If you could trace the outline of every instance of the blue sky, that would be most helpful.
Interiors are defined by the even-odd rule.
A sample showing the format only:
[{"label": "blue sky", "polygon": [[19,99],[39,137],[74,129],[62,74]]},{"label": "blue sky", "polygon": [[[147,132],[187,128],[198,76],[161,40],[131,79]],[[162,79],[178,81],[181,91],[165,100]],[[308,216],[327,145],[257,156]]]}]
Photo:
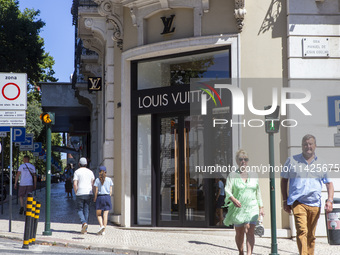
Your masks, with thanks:
[{"label": "blue sky", "polygon": [[59,79],[58,82],[70,82],[70,76],[74,70],[74,34],[75,28],[72,24],[72,16],[71,14],[72,0],[59,0],[55,1],[49,0],[19,0],[19,7],[21,11],[26,8],[40,10],[40,16],[38,17],[46,23],[39,34],[44,39],[45,45],[45,51],[49,53],[55,60],[55,64],[53,68],[55,72],[55,77]]}]

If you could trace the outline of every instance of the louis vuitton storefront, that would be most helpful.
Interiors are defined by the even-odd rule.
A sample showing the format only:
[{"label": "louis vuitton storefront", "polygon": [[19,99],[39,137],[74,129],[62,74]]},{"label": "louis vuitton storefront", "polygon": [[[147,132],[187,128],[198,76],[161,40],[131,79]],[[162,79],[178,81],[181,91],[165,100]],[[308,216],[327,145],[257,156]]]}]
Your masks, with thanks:
[{"label": "louis vuitton storefront", "polygon": [[[112,222],[123,227],[140,226],[168,226],[209,227],[216,226],[215,197],[215,179],[195,171],[197,166],[211,166],[215,164],[234,165],[233,158],[238,148],[246,149],[252,156],[252,165],[260,165],[268,161],[267,137],[264,131],[243,125],[244,121],[254,117],[247,109],[243,114],[232,114],[233,106],[229,96],[222,98],[224,118],[239,124],[234,126],[225,125],[223,131],[207,132],[205,116],[191,112],[191,103],[199,100],[199,96],[190,89],[192,79],[232,79],[232,83],[248,97],[248,88],[254,86],[245,83],[243,79],[289,77],[287,59],[287,34],[286,9],[282,3],[261,0],[255,4],[244,1],[202,0],[196,1],[174,0],[169,1],[157,0],[146,1],[142,0],[121,1],[107,0],[74,0],[72,11],[78,35],[77,45],[89,50],[77,50],[77,60],[73,88],[79,102],[89,108],[89,131],[91,139],[91,158],[94,166],[105,165],[114,183],[113,209],[110,216]],[[275,156],[276,164],[284,163],[290,149],[288,142],[288,132],[283,130],[276,138]],[[253,106],[259,109],[271,104],[271,88],[277,85],[256,84],[256,92],[263,98]],[[301,43],[295,34],[303,30],[290,31],[298,47],[293,50],[290,58],[298,68],[290,69],[299,74],[307,58],[298,59]],[[85,80],[91,77],[102,77],[102,90],[89,93],[82,79],[82,75]],[[265,180],[260,179],[266,214],[269,214],[269,187]],[[279,228],[289,228],[288,216],[282,216],[279,204],[277,208]],[[210,117],[222,118],[219,111],[212,112]],[[215,156],[213,161],[206,161],[209,152]],[[216,146],[217,140],[222,147]],[[208,111],[214,108],[207,106]]]},{"label": "louis vuitton storefront", "polygon": [[195,166],[206,164],[204,155],[212,149],[213,139],[222,139],[224,148],[220,148],[219,162],[228,165],[232,164],[232,129],[224,130],[223,135],[213,138],[205,134],[203,116],[190,114],[190,103],[199,100],[199,95],[190,91],[190,80],[194,78],[209,79],[231,78],[231,45],[217,47],[162,56],[131,61],[131,185],[131,225],[205,227],[216,226],[216,192],[215,179],[195,171]]}]

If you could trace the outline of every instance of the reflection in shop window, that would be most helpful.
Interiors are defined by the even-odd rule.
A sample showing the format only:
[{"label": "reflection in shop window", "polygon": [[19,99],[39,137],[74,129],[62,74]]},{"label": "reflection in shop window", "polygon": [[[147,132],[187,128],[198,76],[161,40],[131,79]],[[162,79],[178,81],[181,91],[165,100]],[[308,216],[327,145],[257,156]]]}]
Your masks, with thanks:
[{"label": "reflection in shop window", "polygon": [[191,55],[185,55],[185,56],[162,59],[161,58],[143,61],[138,61],[138,90],[181,85],[190,85],[190,78],[229,78],[230,76],[229,49],[225,50],[221,50],[212,52],[199,53]]},{"label": "reflection in shop window", "polygon": [[137,139],[138,143],[137,152],[137,193],[138,197],[137,204],[137,224],[142,225],[151,225],[151,115],[139,115],[138,118],[138,135]]}]

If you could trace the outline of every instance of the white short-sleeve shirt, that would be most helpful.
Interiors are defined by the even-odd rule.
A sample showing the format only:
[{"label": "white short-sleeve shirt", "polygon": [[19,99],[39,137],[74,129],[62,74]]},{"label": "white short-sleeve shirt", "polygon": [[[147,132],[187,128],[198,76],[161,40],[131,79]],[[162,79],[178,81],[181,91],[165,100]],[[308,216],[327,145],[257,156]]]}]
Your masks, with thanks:
[{"label": "white short-sleeve shirt", "polygon": [[81,167],[75,171],[73,181],[78,181],[78,185],[77,196],[82,195],[88,195],[93,193],[92,190],[92,184],[95,178],[93,172],[89,169],[85,167]]},{"label": "white short-sleeve shirt", "polygon": [[33,178],[31,174],[32,172],[33,176],[36,172],[36,171],[35,167],[32,164],[28,163],[26,163],[19,166],[18,172],[21,172],[20,181],[20,186],[33,186]]}]

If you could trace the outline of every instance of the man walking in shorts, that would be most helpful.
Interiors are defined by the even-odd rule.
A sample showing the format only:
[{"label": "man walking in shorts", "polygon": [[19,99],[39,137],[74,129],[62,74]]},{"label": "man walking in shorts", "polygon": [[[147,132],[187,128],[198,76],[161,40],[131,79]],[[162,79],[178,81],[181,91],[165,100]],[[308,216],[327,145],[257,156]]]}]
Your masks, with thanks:
[{"label": "man walking in shorts", "polygon": [[26,199],[27,195],[28,194],[33,192],[36,188],[37,180],[35,166],[30,163],[29,162],[30,159],[28,155],[25,155],[23,159],[23,164],[19,166],[18,172],[17,172],[15,180],[14,188],[17,189],[17,184],[20,176],[21,176],[19,188],[18,193],[20,204],[20,209],[19,214],[23,214],[24,210],[24,199]]}]

